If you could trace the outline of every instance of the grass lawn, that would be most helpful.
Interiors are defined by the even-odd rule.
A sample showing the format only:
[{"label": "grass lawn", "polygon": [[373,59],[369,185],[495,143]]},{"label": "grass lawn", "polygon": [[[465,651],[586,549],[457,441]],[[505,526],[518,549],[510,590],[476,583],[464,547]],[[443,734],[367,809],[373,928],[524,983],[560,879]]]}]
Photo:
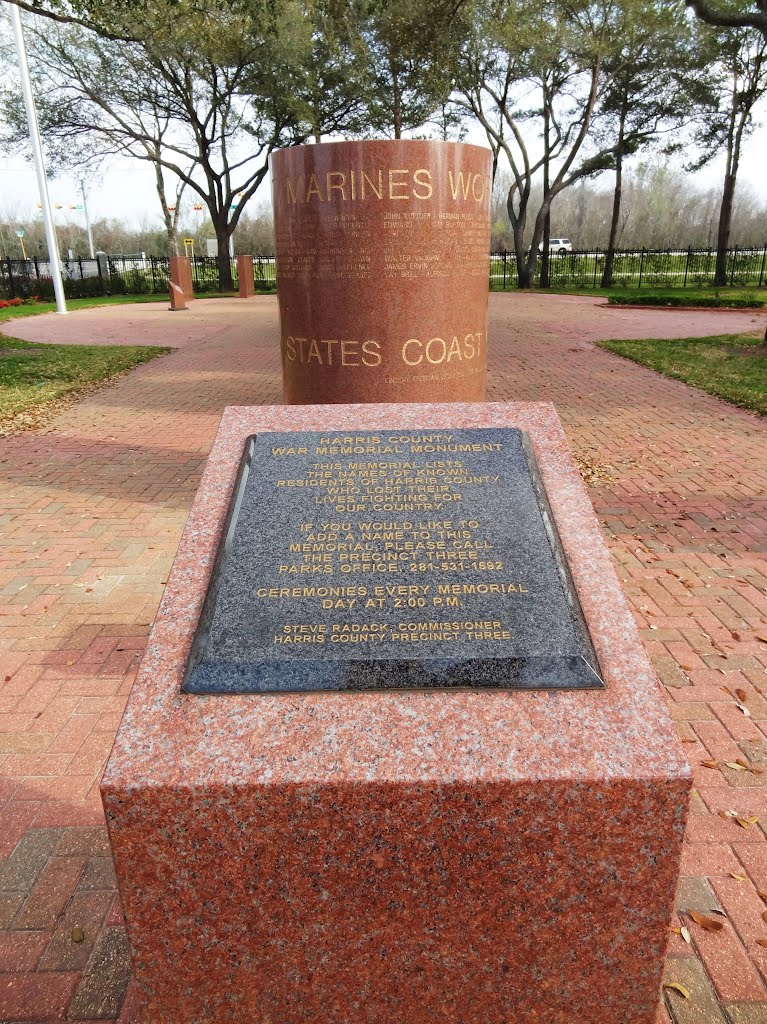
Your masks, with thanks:
[{"label": "grass lawn", "polygon": [[[78,299],[67,299],[67,307],[68,311],[107,305],[117,305],[156,302],[168,303],[169,299],[167,294],[143,294],[141,295],[120,295],[100,296]],[[0,322],[19,317],[31,316],[56,311],[56,301],[51,301],[24,305],[7,307],[0,309]],[[194,298],[206,298],[235,297],[238,293],[233,291],[223,293],[217,292],[197,292]]]},{"label": "grass lawn", "polygon": [[661,340],[613,340],[598,342],[599,346],[642,365],[652,368],[667,376],[687,383],[744,408],[767,415],[767,346],[762,338],[749,335],[724,335],[704,338]]},{"label": "grass lawn", "polygon": [[94,389],[98,385],[130,368],[172,350],[161,347],[139,346],[103,346],[39,345],[0,335],[0,433],[9,433],[21,428],[38,425],[44,418],[44,407],[54,405],[59,409],[63,398],[65,404]]},{"label": "grass lawn", "polygon": [[[748,308],[757,308],[767,306],[767,288],[737,286],[722,288],[716,288],[709,286],[700,286],[684,288],[644,286],[640,289],[621,286],[616,286],[609,289],[598,288],[556,287],[549,289],[534,289],[537,293],[546,294],[581,295],[602,298],[625,304],[653,304],[662,305],[667,302],[693,306],[700,304],[727,306],[731,304],[748,304]],[[490,291],[504,291],[500,287],[492,285]],[[516,291],[516,287],[509,285],[505,291]]]},{"label": "grass lawn", "polygon": [[[161,302],[168,302],[168,295],[130,295],[99,296],[81,299],[67,299],[67,310],[74,310],[99,306],[132,303]],[[38,302],[33,304],[7,307],[0,309],[0,323],[7,320],[56,311],[56,302]]]},{"label": "grass lawn", "polygon": [[691,288],[655,287],[636,289],[617,287],[605,291],[609,301],[616,304],[680,305],[720,307],[732,306],[750,308],[758,308],[767,306],[767,288],[762,288],[738,286],[719,288],[709,286],[689,287]]}]

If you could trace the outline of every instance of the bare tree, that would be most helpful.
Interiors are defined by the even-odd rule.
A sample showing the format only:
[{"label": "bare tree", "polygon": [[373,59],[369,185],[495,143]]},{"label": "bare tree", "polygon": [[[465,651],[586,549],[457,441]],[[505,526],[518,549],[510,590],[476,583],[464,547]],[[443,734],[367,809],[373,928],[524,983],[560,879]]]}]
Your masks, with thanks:
[{"label": "bare tree", "polygon": [[160,42],[126,42],[104,39],[80,29],[42,23],[30,34],[32,67],[39,84],[41,128],[50,146],[63,160],[75,139],[81,142],[78,159],[120,154],[151,163],[155,169],[171,249],[174,233],[169,207],[180,203],[168,203],[165,176],[168,171],[206,206],[218,241],[220,289],[233,287],[228,243],[246,204],[268,173],[268,156],[275,147],[304,140],[306,128],[298,119],[290,88],[284,85],[290,69],[290,39],[283,33],[291,28],[292,1],[274,4],[267,23],[240,18],[225,32],[200,24],[195,44],[189,42],[194,33],[188,23],[179,37],[170,24]]},{"label": "bare tree", "polygon": [[720,286],[728,284],[727,262],[737,181],[744,140],[754,129],[754,108],[767,91],[767,37],[752,29],[739,29],[722,34],[719,50],[720,55],[718,81],[720,92],[720,103],[699,131],[697,140],[702,155],[690,165],[696,170],[724,151],[725,165],[717,233],[717,253],[714,283]]},{"label": "bare tree", "polygon": [[614,259],[621,219],[623,169],[625,160],[652,144],[661,145],[666,155],[681,148],[680,129],[712,104],[712,92],[708,85],[712,55],[709,47],[700,44],[702,32],[695,32],[686,17],[682,0],[624,0],[630,13],[616,50],[607,61],[610,83],[605,96],[599,130],[603,137],[612,137],[615,173],[612,214],[601,287],[609,287],[612,283]]},{"label": "bare tree", "polygon": [[[621,23],[613,0],[558,5],[551,0],[539,0],[519,6],[487,0],[470,44],[465,49],[459,80],[462,106],[477,118],[487,134],[492,149],[505,157],[513,174],[506,205],[512,226],[519,287],[531,287],[540,245],[548,228],[550,208],[555,197],[572,183],[612,166],[612,146],[590,147],[586,144],[607,85],[605,61],[615,46]],[[525,243],[535,177],[542,171],[545,187],[534,215],[529,250]],[[525,123],[534,119],[543,127],[541,151],[534,154],[522,131]]]},{"label": "bare tree", "polygon": [[767,0],[754,0],[734,6],[721,7],[711,3],[707,0],[686,0],[687,4],[701,20],[712,26],[723,28],[746,29],[754,29],[760,32],[767,40]]}]

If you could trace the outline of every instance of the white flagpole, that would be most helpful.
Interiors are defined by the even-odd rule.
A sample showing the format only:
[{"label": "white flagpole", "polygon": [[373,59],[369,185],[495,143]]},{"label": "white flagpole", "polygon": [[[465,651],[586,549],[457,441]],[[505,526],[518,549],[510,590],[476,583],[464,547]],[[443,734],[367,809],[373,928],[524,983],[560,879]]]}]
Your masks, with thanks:
[{"label": "white flagpole", "polygon": [[63,314],[67,313],[61,270],[61,264],[47,185],[45,166],[29,72],[28,62],[19,9],[15,3],[9,4],[18,58],[22,91],[27,117],[42,208],[52,281],[56,300],[57,313]]}]

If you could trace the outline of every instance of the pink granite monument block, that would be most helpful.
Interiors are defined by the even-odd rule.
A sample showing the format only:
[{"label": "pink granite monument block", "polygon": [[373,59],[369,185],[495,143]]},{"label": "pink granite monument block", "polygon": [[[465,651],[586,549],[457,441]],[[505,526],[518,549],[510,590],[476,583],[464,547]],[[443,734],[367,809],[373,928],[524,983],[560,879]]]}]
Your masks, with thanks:
[{"label": "pink granite monument block", "polygon": [[241,254],[237,256],[238,292],[240,298],[249,298],[255,296],[255,290],[253,260],[253,255]]},{"label": "pink granite monument block", "polygon": [[[689,795],[690,775],[655,675],[648,661],[554,409],[544,403],[231,408],[226,411],[166,588],[165,596],[103,780],[102,791],[146,1024],[221,1024],[225,1022],[417,1024],[654,1024]],[[536,691],[485,690],[292,693],[202,696],[182,693],[182,683],[247,437],[268,432],[445,431],[461,427],[519,427],[529,434],[605,683],[604,689]]]},{"label": "pink granite monument block", "polygon": [[185,300],[190,301],[194,299],[194,291],[191,264],[190,258],[185,256],[171,256],[169,261],[170,275],[170,282],[177,285],[183,291]]},{"label": "pink granite monument block", "polygon": [[184,292],[182,288],[171,280],[169,284],[170,311],[179,311],[187,309]]}]

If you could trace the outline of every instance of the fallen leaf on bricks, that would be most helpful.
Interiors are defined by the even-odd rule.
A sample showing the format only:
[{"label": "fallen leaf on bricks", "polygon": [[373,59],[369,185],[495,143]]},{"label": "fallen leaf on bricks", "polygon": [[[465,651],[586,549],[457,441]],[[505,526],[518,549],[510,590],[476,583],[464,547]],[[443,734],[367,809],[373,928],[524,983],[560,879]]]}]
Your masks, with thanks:
[{"label": "fallen leaf on bricks", "polygon": [[681,994],[684,999],[690,999],[690,992],[685,986],[679,983],[673,982],[671,983],[664,983],[663,987],[666,989],[671,989]]},{"label": "fallen leaf on bricks", "polygon": [[719,763],[714,760],[705,760],[700,762],[702,766],[704,766],[713,769],[719,769]]},{"label": "fallen leaf on bricks", "polygon": [[730,768],[738,771],[749,770],[748,766],[738,761],[733,762],[728,760],[725,765]]},{"label": "fallen leaf on bricks", "polygon": [[741,688],[737,688],[735,691],[736,696],[741,702],[745,702],[747,699],[747,694],[745,690]]},{"label": "fallen leaf on bricks", "polygon": [[767,939],[757,939],[756,942],[757,945],[767,948]]},{"label": "fallen leaf on bricks", "polygon": [[720,931],[723,927],[723,923],[714,919],[706,917],[703,915],[691,910],[689,914],[693,921],[706,931]]},{"label": "fallen leaf on bricks", "polygon": [[730,874],[732,878],[739,881],[743,881],[743,882],[747,881],[747,876],[735,872],[731,872]]},{"label": "fallen leaf on bricks", "polygon": [[71,932],[71,938],[75,943],[79,943],[84,941],[85,936],[83,930],[78,926],[74,926]]},{"label": "fallen leaf on bricks", "polygon": [[743,714],[747,717],[751,717],[751,714],[748,708],[744,705],[736,701],[736,705]]},{"label": "fallen leaf on bricks", "polygon": [[757,823],[759,819],[757,816],[751,816],[747,818],[740,818],[740,817],[736,819],[739,825],[745,829],[749,828],[753,825]]}]

